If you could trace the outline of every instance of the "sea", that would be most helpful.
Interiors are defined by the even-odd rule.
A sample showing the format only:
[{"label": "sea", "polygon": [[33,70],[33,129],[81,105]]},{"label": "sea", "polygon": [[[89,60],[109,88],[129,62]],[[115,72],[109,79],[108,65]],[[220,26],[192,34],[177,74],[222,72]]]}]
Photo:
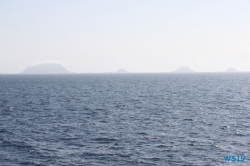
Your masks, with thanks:
[{"label": "sea", "polygon": [[[157,73],[152,74],[81,74],[59,75],[0,75],[0,166],[102,166],[106,165],[111,166],[123,165],[128,166],[169,166],[186,166],[193,165],[202,166],[239,165],[250,165],[250,73],[193,73],[187,74]],[[225,160],[225,156],[236,156],[237,160]]]}]

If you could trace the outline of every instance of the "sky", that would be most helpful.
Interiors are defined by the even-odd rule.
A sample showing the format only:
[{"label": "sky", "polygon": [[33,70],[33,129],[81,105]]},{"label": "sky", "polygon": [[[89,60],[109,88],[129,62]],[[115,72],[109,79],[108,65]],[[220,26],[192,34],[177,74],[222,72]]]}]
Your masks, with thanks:
[{"label": "sky", "polygon": [[225,71],[228,67],[233,67],[240,71],[250,71],[250,0],[210,0],[204,1],[196,0],[99,0],[3,0],[0,3],[0,73],[21,73],[26,67],[46,63],[57,63],[62,65],[70,71],[81,73],[91,73],[114,72],[119,69],[125,69],[130,72],[171,72],[182,66],[187,66],[198,72],[210,72]]}]

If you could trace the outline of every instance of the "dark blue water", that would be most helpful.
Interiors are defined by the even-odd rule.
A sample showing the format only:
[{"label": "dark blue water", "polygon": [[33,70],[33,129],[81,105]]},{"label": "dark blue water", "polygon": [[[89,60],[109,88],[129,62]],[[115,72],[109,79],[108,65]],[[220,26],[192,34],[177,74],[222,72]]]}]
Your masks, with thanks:
[{"label": "dark blue water", "polygon": [[[58,165],[115,165],[202,165],[250,165],[250,76],[246,74],[119,74],[52,75],[28,76],[22,75],[8,75],[0,76],[0,165],[18,166],[41,165],[51,166]],[[225,155],[246,155],[246,161],[239,163],[227,163],[223,160]]]}]

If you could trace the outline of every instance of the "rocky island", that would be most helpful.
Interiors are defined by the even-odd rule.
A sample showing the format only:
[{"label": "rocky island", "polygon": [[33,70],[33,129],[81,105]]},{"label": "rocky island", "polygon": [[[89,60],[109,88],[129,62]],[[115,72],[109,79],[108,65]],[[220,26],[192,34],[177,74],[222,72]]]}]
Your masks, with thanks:
[{"label": "rocky island", "polygon": [[175,69],[174,73],[191,73],[195,72],[193,71],[188,67],[180,66],[182,67],[179,67],[176,71]]},{"label": "rocky island", "polygon": [[239,72],[234,68],[229,68],[225,71],[228,72]]},{"label": "rocky island", "polygon": [[53,63],[48,63],[50,64],[42,64],[34,66],[31,66],[25,69],[21,74],[68,74],[72,73],[70,72],[65,68],[62,65]]},{"label": "rocky island", "polygon": [[129,72],[124,69],[120,69],[115,72],[117,73],[127,73]]}]

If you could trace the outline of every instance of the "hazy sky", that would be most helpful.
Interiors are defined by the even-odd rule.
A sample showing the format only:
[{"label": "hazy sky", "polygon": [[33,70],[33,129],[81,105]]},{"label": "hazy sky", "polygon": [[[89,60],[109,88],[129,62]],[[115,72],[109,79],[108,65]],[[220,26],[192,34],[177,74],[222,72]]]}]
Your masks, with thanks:
[{"label": "hazy sky", "polygon": [[241,71],[250,71],[250,0],[144,0],[23,0],[0,0],[0,73],[19,73],[29,66],[49,62],[60,63],[69,70],[75,72],[104,72],[115,71],[122,67],[131,72],[170,72],[181,66],[188,66],[195,71],[223,71],[230,67],[234,67]]}]

